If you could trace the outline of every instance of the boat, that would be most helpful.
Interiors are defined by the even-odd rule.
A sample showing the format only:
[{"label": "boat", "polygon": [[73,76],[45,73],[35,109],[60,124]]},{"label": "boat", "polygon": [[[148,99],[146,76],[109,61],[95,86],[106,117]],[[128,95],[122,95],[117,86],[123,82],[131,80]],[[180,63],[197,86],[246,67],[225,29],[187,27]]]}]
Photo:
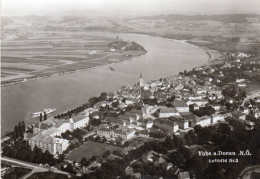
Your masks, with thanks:
[{"label": "boat", "polygon": [[49,114],[57,110],[54,108],[46,108],[42,111],[33,113],[32,116],[32,118],[39,117],[42,112],[42,116],[44,113]]},{"label": "boat", "polygon": [[116,70],[112,67],[109,67],[111,71],[115,71]]}]

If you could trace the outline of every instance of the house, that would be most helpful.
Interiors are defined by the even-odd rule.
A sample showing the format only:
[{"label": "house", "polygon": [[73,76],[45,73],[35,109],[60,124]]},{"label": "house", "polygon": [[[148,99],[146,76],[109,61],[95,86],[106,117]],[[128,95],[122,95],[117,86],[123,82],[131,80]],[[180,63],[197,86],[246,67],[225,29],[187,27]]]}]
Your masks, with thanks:
[{"label": "house", "polygon": [[208,99],[202,99],[200,100],[189,100],[187,103],[187,105],[195,104],[199,106],[204,106],[208,103]]},{"label": "house", "polygon": [[239,119],[244,121],[245,119],[246,121],[246,115],[242,113],[239,113],[238,117]]},{"label": "house", "polygon": [[84,110],[86,116],[88,116],[93,113],[99,110],[95,108],[86,108],[88,109]]},{"label": "house", "polygon": [[185,129],[189,128],[189,121],[184,119],[182,119],[174,121],[178,124],[180,129]]},{"label": "house", "polygon": [[152,114],[158,110],[158,107],[148,105],[144,105],[142,108],[142,110],[144,117],[147,115]]},{"label": "house", "polygon": [[81,128],[86,127],[86,126],[89,122],[89,117],[87,117],[84,115],[79,115],[75,116],[69,120],[71,125],[71,131],[76,130],[74,129]]},{"label": "house", "polygon": [[120,119],[114,118],[116,117],[110,117],[110,116],[106,118],[110,124],[114,126],[118,126],[120,128],[124,127],[126,124],[126,122]]},{"label": "house", "polygon": [[246,87],[246,83],[238,83],[238,85],[237,83],[238,87]]},{"label": "house", "polygon": [[120,115],[116,118],[123,121],[127,124],[129,124],[135,121],[135,119],[129,116],[124,115]]},{"label": "house", "polygon": [[133,168],[129,166],[125,169],[125,174],[128,175],[133,175],[134,173]]},{"label": "house", "polygon": [[138,100],[133,98],[126,98],[125,100],[125,104],[130,105],[132,105],[138,102]]},{"label": "house", "polygon": [[137,116],[137,120],[139,120],[139,119],[144,117],[143,111],[141,110],[133,109],[129,112],[136,114]]},{"label": "house", "polygon": [[173,116],[178,116],[179,114],[179,112],[175,109],[177,108],[171,107],[164,107],[166,108],[161,108],[159,113],[159,117],[162,118],[167,118]]},{"label": "house", "polygon": [[140,137],[145,137],[143,138],[149,137],[149,132],[147,131],[140,131],[139,134]]},{"label": "house", "polygon": [[196,116],[194,114],[190,113],[187,113],[179,115],[185,120],[190,121],[188,123],[188,127],[191,127],[192,125],[192,120],[193,122],[196,118]]},{"label": "house", "polygon": [[236,83],[246,82],[245,81],[245,79],[236,79]]},{"label": "house", "polygon": [[122,137],[120,138],[125,139],[127,140],[133,137],[135,133],[135,131],[133,130],[123,130],[113,129],[101,128],[97,130],[97,134],[102,137],[111,138],[115,138]]},{"label": "house", "polygon": [[217,111],[220,111],[222,108],[223,107],[219,104],[212,104],[214,105],[210,105]]},{"label": "house", "polygon": [[189,112],[189,107],[186,102],[187,101],[181,100],[175,100],[174,103],[174,105],[178,112],[179,111],[180,113]]},{"label": "house", "polygon": [[204,116],[196,118],[195,119],[195,120],[191,122],[191,127],[193,127],[197,125],[201,125],[199,126],[203,127],[207,126],[211,124],[211,118],[208,116]]},{"label": "house", "polygon": [[148,119],[146,125],[146,129],[149,129],[153,127],[154,121],[150,119]]},{"label": "house", "polygon": [[186,172],[180,172],[178,175],[178,179],[190,179],[190,176],[188,171],[184,171]]},{"label": "house", "polygon": [[224,116],[220,114],[212,114],[211,119],[211,124],[214,124],[218,122],[219,121],[224,121]]},{"label": "house", "polygon": [[156,120],[155,121],[154,126],[155,126],[164,130],[167,130],[168,132],[172,132],[174,133],[178,131],[179,129],[179,125],[175,122],[170,120],[158,119]]}]

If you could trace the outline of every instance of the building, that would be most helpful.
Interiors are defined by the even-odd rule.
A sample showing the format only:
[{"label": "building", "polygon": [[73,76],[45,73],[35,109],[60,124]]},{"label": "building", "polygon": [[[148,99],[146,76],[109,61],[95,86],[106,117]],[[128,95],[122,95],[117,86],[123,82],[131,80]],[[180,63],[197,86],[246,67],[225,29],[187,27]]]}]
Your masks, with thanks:
[{"label": "building", "polygon": [[120,119],[118,119],[114,117],[108,117],[105,119],[109,120],[107,121],[111,123],[110,124],[114,126],[118,126],[120,128],[124,127],[126,125],[125,121],[124,121]]},{"label": "building", "polygon": [[171,107],[167,108],[166,106],[165,108],[161,108],[159,113],[159,117],[162,118],[167,118],[173,116],[178,116],[179,114],[179,112],[175,109],[177,108]]},{"label": "building", "polygon": [[206,99],[203,99],[199,100],[189,100],[187,103],[187,105],[195,104],[199,106],[205,106],[208,102],[208,100]]},{"label": "building", "polygon": [[40,132],[48,129],[54,126],[55,123],[53,123],[49,121],[42,121],[44,122],[40,122],[40,123],[35,125],[33,128],[33,133],[36,134]]},{"label": "building", "polygon": [[184,119],[180,119],[182,120],[177,120],[175,121],[179,126],[180,129],[186,129],[190,127],[189,125],[189,121]]},{"label": "building", "polygon": [[152,114],[158,110],[158,107],[148,105],[144,105],[142,108],[142,113],[143,111],[144,116],[151,114]]},{"label": "building", "polygon": [[167,131],[175,133],[176,132],[179,130],[179,125],[175,122],[170,120],[158,119],[156,120],[155,121],[154,126],[155,126],[164,130],[168,130]]},{"label": "building", "polygon": [[212,114],[211,119],[211,124],[214,124],[218,122],[219,121],[223,121],[224,120],[224,116],[220,114]]},{"label": "building", "polygon": [[102,128],[97,130],[97,134],[102,137],[111,138],[117,138],[121,137],[120,138],[128,140],[129,139],[133,137],[135,133],[135,131],[133,130],[122,130],[114,129]]},{"label": "building", "polygon": [[188,127],[191,127],[192,125],[192,120],[193,122],[196,118],[196,116],[194,114],[190,113],[187,113],[179,115],[185,120],[187,120],[189,124],[188,123]]},{"label": "building", "polygon": [[69,141],[65,139],[57,138],[52,136],[38,134],[27,138],[25,139],[28,140],[30,146],[32,150],[33,150],[35,146],[43,150],[41,151],[45,152],[47,150],[53,155],[60,154],[64,152],[68,147],[69,145]]},{"label": "building", "polygon": [[99,110],[96,108],[86,108],[88,109],[84,110],[86,116],[88,116],[93,113]]},{"label": "building", "polygon": [[180,113],[189,112],[189,107],[186,102],[187,101],[181,100],[175,100],[174,103],[174,105],[178,112],[179,111]]},{"label": "building", "polygon": [[188,171],[184,171],[186,172],[180,172],[178,175],[178,179],[190,179],[190,176]]},{"label": "building", "polygon": [[74,129],[81,128],[86,127],[86,126],[89,122],[89,117],[88,117],[84,115],[77,115],[79,116],[75,116],[69,120],[71,125],[71,131],[76,130]]},{"label": "building", "polygon": [[192,120],[191,127],[193,127],[197,125],[201,125],[199,126],[203,127],[207,126],[211,124],[211,118],[208,116],[204,116],[196,118],[195,119],[193,122]]}]

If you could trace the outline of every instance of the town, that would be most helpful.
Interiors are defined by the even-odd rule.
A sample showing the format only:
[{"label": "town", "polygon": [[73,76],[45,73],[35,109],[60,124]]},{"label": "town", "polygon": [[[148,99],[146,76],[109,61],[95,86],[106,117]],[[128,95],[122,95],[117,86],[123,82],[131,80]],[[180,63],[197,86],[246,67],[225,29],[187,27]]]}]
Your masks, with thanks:
[{"label": "town", "polygon": [[[66,172],[64,177],[93,178],[105,178],[109,176],[113,178],[140,178],[170,176],[181,179],[206,177],[215,168],[197,156],[197,151],[205,148],[212,151],[223,150],[223,151],[249,149],[255,156],[257,152],[255,143],[259,136],[260,100],[260,95],[258,90],[248,90],[250,86],[259,85],[260,63],[249,55],[242,53],[227,54],[220,60],[171,76],[146,82],[142,73],[137,84],[124,86],[115,92],[104,92],[98,97],[93,97],[89,99],[88,103],[52,117],[40,118],[36,124],[27,126],[22,122],[17,125],[11,138],[2,142],[3,152],[3,158],[14,158],[18,160],[29,162],[52,171],[58,170]],[[233,177],[239,175],[227,171],[236,169],[227,166],[222,174],[218,173],[217,179],[221,175]],[[246,166],[247,161],[258,160],[253,158],[240,156],[244,162],[239,165],[241,170]],[[2,173],[2,177],[7,176],[9,168],[7,164]],[[244,141],[246,135],[251,136],[250,141]],[[94,154],[90,153],[101,149],[105,150]]]}]

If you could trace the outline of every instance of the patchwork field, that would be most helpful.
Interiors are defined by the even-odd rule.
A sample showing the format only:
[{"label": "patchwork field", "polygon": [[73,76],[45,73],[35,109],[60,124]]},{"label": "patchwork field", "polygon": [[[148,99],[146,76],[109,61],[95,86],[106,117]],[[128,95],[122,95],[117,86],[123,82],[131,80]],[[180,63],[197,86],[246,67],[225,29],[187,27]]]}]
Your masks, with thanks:
[{"label": "patchwork field", "polygon": [[70,72],[102,65],[127,59],[130,55],[132,57],[141,54],[137,51],[116,51],[110,52],[109,43],[118,41],[118,39],[98,36],[91,36],[83,33],[69,32],[69,33],[58,31],[60,32],[49,32],[41,31],[19,36],[13,39],[7,38],[3,39],[1,46],[2,50],[1,59],[2,57],[1,66],[1,81],[2,85],[7,84],[24,81],[35,78],[51,76],[55,74],[62,74],[66,72]]},{"label": "patchwork field", "polygon": [[90,159],[93,156],[99,156],[103,155],[106,151],[108,151],[112,152],[116,150],[121,150],[121,148],[119,147],[106,144],[102,143],[98,143],[90,141],[89,141],[78,147],[80,148],[75,149],[69,153],[67,159],[75,161],[80,161],[84,156],[86,159]]}]

